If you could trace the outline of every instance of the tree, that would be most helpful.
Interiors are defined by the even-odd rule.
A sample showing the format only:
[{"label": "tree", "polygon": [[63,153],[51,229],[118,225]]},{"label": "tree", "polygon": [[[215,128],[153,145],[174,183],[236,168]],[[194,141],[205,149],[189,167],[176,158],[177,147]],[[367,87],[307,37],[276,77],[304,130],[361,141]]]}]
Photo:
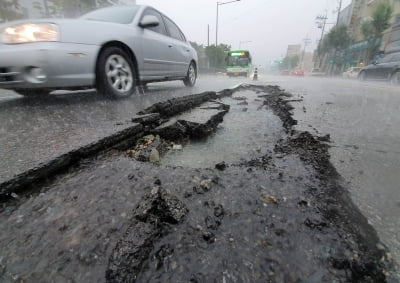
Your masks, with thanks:
[{"label": "tree", "polygon": [[326,48],[338,50],[346,48],[349,44],[351,40],[351,39],[347,31],[347,26],[345,25],[340,25],[333,27],[326,36],[327,36],[327,42],[324,44],[327,44]]},{"label": "tree", "polygon": [[208,66],[208,63],[209,61],[207,56],[205,52],[205,47],[201,44],[199,44],[195,42],[189,42],[196,51],[198,56],[198,67],[205,68],[209,67]]},{"label": "tree", "polygon": [[390,20],[393,14],[393,6],[387,1],[383,2],[380,2],[377,6],[373,14],[372,18],[372,23],[374,32],[374,36],[377,37],[382,36],[382,34],[390,25]]},{"label": "tree", "polygon": [[372,23],[372,19],[368,19],[368,20],[363,21],[361,25],[361,31],[365,39],[369,39],[373,37],[374,32],[374,28]]},{"label": "tree", "polygon": [[190,42],[192,41],[189,42],[191,45],[197,52],[199,54],[204,52],[204,46],[201,44],[195,43],[197,42]]},{"label": "tree", "polygon": [[369,62],[372,58],[377,52],[379,47],[378,45],[378,41],[382,36],[384,31],[390,27],[390,21],[392,17],[394,9],[392,5],[388,1],[384,1],[379,3],[374,11],[371,19],[364,22],[361,27],[361,30],[365,38],[371,40],[370,49],[369,47],[367,58]]},{"label": "tree", "polygon": [[228,45],[224,44],[219,44],[218,46],[212,45],[208,46],[205,48],[205,52],[208,58],[210,63],[210,67],[217,68],[224,68],[226,65],[225,60],[227,52],[232,48]]},{"label": "tree", "polygon": [[337,61],[336,56],[337,52],[347,48],[351,41],[351,39],[347,31],[347,25],[337,25],[330,30],[324,37],[322,41],[319,45],[317,50],[320,56],[324,55],[329,52],[332,55],[333,52],[333,59],[330,59],[331,64],[331,71],[334,69],[335,65],[340,65],[341,63]]},{"label": "tree", "polygon": [[19,19],[23,18],[23,14],[19,12],[20,7],[19,0],[2,0],[2,2],[0,6],[0,22],[10,21]]},{"label": "tree", "polygon": [[289,69],[289,70],[295,67],[299,64],[300,59],[299,55],[296,54],[296,55],[287,56],[283,59],[281,64],[279,64],[279,68],[280,70]]},{"label": "tree", "polygon": [[322,41],[318,44],[317,51],[319,55],[321,55],[325,54],[330,51],[334,50],[338,50],[346,48],[350,43],[351,39],[347,31],[347,26],[345,25],[339,25],[334,27],[324,36]]}]

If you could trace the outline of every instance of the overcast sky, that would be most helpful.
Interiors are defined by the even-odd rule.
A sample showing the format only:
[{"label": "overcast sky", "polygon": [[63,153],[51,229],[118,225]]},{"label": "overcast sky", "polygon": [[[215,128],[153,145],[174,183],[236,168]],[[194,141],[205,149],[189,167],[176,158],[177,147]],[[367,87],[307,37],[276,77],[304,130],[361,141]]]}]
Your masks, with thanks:
[{"label": "overcast sky", "polygon": [[[307,47],[306,51],[312,51],[321,35],[321,31],[315,23],[316,16],[322,14],[327,10],[328,14],[328,23],[335,22],[337,14],[333,13],[339,5],[339,0],[241,0],[241,1],[219,6],[219,16],[218,43],[227,43],[234,49],[239,48],[240,42],[243,49],[249,49],[253,56],[254,64],[265,66],[268,61],[274,59],[279,59],[285,56],[288,44],[302,44],[306,36],[311,40],[311,44]],[[137,0],[137,4],[150,5],[164,13],[176,22],[190,41],[194,41],[200,44],[207,45],[207,25],[210,25],[210,44],[215,44],[216,8],[217,0]],[[342,0],[342,9],[349,5],[352,0]],[[227,2],[231,0],[221,0],[218,2]],[[327,25],[327,32],[332,25]]]}]

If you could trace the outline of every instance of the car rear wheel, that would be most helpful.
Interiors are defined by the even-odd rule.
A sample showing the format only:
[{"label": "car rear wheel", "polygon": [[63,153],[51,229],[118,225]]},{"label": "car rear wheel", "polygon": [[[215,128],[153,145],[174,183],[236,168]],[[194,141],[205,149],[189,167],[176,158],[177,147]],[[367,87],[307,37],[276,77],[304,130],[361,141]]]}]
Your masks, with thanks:
[{"label": "car rear wheel", "polygon": [[15,92],[26,97],[37,97],[48,96],[51,92],[51,90],[43,89],[14,89]]},{"label": "car rear wheel", "polygon": [[393,74],[392,75],[390,79],[391,84],[394,85],[400,85],[400,71],[397,71]]},{"label": "car rear wheel", "polygon": [[135,92],[136,86],[136,76],[135,69],[132,58],[127,53],[121,49],[116,47],[109,47],[102,51],[97,62],[96,73],[96,87],[98,92],[103,95],[113,98],[123,98],[131,96]]},{"label": "car rear wheel", "polygon": [[185,85],[185,86],[192,87],[195,85],[197,77],[197,69],[195,63],[192,61],[189,66],[188,70],[187,75],[183,81]]},{"label": "car rear wheel", "polygon": [[365,81],[366,79],[365,71],[364,71],[360,72],[360,74],[358,75],[358,79],[361,81]]}]

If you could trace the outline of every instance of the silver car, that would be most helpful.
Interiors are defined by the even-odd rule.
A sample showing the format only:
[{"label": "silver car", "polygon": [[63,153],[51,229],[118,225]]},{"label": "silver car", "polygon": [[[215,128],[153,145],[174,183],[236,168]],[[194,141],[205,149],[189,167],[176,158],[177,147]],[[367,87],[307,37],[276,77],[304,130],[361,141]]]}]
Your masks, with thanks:
[{"label": "silver car", "polygon": [[96,87],[99,93],[113,97],[127,97],[133,94],[138,86],[153,82],[176,80],[183,80],[184,84],[190,87],[195,84],[197,76],[197,54],[176,24],[170,19],[152,7],[135,5],[105,8],[93,11],[77,19],[47,19],[11,22],[0,26],[1,37],[0,48],[0,88],[11,89],[22,95],[36,95],[47,94],[56,89],[82,89]]}]

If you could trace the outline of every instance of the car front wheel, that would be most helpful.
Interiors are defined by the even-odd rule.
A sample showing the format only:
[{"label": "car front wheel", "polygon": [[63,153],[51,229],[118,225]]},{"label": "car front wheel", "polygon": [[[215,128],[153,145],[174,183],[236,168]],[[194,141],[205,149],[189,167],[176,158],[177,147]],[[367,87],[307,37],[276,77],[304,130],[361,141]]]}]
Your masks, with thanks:
[{"label": "car front wheel", "polygon": [[136,79],[135,68],[132,62],[132,58],[124,51],[117,47],[109,47],[102,51],[99,57],[96,69],[96,87],[98,92],[103,95],[113,98],[123,98],[131,96],[135,92],[136,84]]},{"label": "car front wheel", "polygon": [[188,69],[187,75],[183,81],[185,85],[185,86],[192,87],[195,85],[197,77],[197,70],[196,66],[194,62],[191,62]]},{"label": "car front wheel", "polygon": [[391,84],[394,85],[400,85],[400,71],[397,71],[393,74],[392,75],[390,79]]}]

